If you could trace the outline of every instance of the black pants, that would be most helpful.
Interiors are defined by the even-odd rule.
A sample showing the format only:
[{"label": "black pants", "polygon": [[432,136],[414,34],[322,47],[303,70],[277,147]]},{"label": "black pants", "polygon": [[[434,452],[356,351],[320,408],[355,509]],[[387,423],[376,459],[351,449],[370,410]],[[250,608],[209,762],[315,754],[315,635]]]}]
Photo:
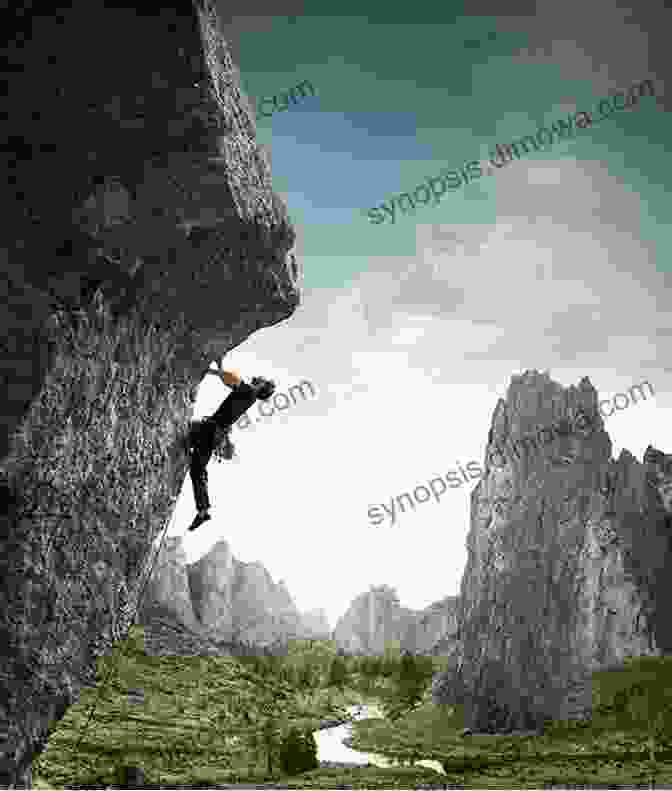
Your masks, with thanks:
[{"label": "black pants", "polygon": [[193,421],[190,427],[189,440],[191,449],[190,472],[196,505],[199,511],[204,511],[210,508],[207,484],[207,465],[213,453],[217,429],[227,428],[232,426],[238,418],[248,410],[256,400],[255,390],[243,381],[239,386],[232,391],[213,415],[201,421]]}]

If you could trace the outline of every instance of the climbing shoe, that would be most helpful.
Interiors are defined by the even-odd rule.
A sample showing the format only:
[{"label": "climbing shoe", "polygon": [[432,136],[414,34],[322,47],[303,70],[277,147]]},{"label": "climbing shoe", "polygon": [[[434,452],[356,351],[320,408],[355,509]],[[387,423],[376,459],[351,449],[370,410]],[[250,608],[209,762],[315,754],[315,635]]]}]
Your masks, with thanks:
[{"label": "climbing shoe", "polygon": [[250,381],[250,386],[255,392],[256,398],[260,400],[268,400],[273,394],[276,388],[276,384],[271,380],[264,379],[263,377],[253,377]]},{"label": "climbing shoe", "polygon": [[199,512],[196,516],[191,524],[188,529],[189,531],[193,531],[205,522],[211,520],[211,517],[209,513],[201,513]]}]

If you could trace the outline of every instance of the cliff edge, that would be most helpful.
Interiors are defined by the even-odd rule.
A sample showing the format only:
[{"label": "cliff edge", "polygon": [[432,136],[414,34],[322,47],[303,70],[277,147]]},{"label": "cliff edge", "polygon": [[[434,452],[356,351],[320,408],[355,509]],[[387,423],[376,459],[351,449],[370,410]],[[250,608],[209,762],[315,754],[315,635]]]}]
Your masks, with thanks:
[{"label": "cliff edge", "polygon": [[282,201],[272,191],[268,161],[256,141],[254,119],[239,83],[211,0],[178,1],[169,8],[150,0],[137,12],[132,3],[74,0],[70,8],[40,16],[19,6],[2,10],[3,27],[14,42],[7,51],[11,80],[3,102],[4,216],[0,249],[2,343],[0,445],[0,786],[30,788],[32,759],[43,750],[51,727],[95,680],[96,658],[126,636],[151,567],[149,549],[168,523],[187,470],[184,443],[198,385],[211,360],[220,358],[257,330],[289,318],[299,304],[298,269],[289,255],[295,236]]}]

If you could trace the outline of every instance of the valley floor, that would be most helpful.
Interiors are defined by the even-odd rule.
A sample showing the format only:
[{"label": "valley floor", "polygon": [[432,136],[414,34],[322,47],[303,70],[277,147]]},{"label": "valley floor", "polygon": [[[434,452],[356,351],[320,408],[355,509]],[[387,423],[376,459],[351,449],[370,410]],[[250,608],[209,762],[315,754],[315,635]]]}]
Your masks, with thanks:
[{"label": "valley floor", "polygon": [[[653,764],[649,759],[646,732],[609,719],[611,711],[580,729],[550,729],[541,736],[485,735],[461,736],[465,718],[462,706],[432,705],[428,689],[419,707],[393,721],[378,718],[352,721],[351,737],[345,744],[356,750],[414,764],[423,759],[441,762],[445,774],[420,766],[323,766],[291,777],[265,771],[264,760],[255,761],[248,749],[231,741],[231,696],[246,695],[255,685],[244,679],[245,668],[234,658],[149,657],[128,643],[124,657],[109,658],[118,664],[117,674],[104,689],[87,689],[51,734],[48,748],[33,764],[35,789],[114,788],[113,773],[121,760],[145,768],[147,788],[216,788],[355,789],[428,788],[505,789],[550,788],[672,788],[672,739],[660,732]],[[341,690],[320,683],[300,695],[292,722],[308,730],[335,726],[348,718],[348,707],[358,704],[389,704],[392,686],[389,678],[365,678],[358,672],[349,672],[347,685]],[[659,700],[672,685],[666,677],[672,666],[656,659],[648,678],[660,685]],[[143,687],[146,702],[130,706],[125,700],[125,689]],[[634,670],[615,677],[622,687],[646,676]],[[310,660],[317,668],[324,648],[311,649]],[[95,714],[87,726],[90,707],[100,692]],[[611,700],[604,686],[600,700]]]}]

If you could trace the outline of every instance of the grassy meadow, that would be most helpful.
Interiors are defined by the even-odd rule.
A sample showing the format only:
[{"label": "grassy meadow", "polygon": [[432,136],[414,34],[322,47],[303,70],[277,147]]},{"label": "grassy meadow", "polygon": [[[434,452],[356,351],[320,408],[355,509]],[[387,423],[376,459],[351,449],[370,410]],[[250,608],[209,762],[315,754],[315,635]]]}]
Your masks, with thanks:
[{"label": "grassy meadow", "polygon": [[[423,659],[423,673],[410,694],[400,694],[400,657],[338,659],[334,644],[328,641],[296,641],[282,657],[149,657],[143,652],[142,628],[135,625],[127,639],[98,661],[98,685],[83,692],[79,701],[54,728],[46,751],[33,763],[34,788],[51,789],[120,785],[119,768],[125,764],[143,767],[148,787],[400,788],[475,788],[514,789],[557,787],[672,787],[672,706],[668,691],[672,686],[672,659],[629,659],[621,670],[593,674],[594,717],[580,724],[547,723],[542,736],[475,735],[463,737],[464,707],[432,705],[429,687],[430,675],[445,666],[443,658]],[[367,766],[313,769],[292,777],[281,774],[278,757],[280,739],[293,724],[312,731],[328,722],[348,720],[347,706],[365,702],[381,704],[387,717],[354,722],[350,747],[408,763],[387,768]],[[419,759],[440,760],[446,775],[412,764]],[[128,690],[142,688],[145,702],[128,702]],[[97,698],[94,714],[88,717]]]}]

